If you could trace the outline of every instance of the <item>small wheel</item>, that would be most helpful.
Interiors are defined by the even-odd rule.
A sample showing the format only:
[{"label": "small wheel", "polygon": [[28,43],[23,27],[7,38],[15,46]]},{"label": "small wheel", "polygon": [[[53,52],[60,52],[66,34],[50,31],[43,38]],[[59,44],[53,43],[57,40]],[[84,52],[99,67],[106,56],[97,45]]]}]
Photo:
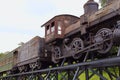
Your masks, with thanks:
[{"label": "small wheel", "polygon": [[95,37],[95,41],[96,43],[100,43],[101,42],[100,46],[99,44],[100,49],[98,51],[99,53],[104,54],[108,52],[112,47],[113,43],[112,36],[112,30],[111,30],[107,28],[103,28],[101,29],[96,33]]},{"label": "small wheel", "polygon": [[40,70],[42,66],[42,63],[41,62],[37,62],[37,69]]},{"label": "small wheel", "polygon": [[56,58],[60,57],[61,56],[61,52],[60,47],[56,46],[54,48],[54,53]]},{"label": "small wheel", "polygon": [[83,55],[81,54],[76,54],[74,55],[73,56],[74,59],[78,59]]},{"label": "small wheel", "polygon": [[53,47],[52,60],[54,63],[57,63],[61,60],[55,58],[59,58],[61,56],[61,52],[60,47],[56,46]]},{"label": "small wheel", "polygon": [[59,59],[55,59],[55,54],[52,54],[52,61],[55,63],[59,63],[61,61]]},{"label": "small wheel", "polygon": [[29,71],[28,66],[26,65],[24,70],[25,72]]},{"label": "small wheel", "polygon": [[74,59],[78,59],[83,55],[81,54],[76,54],[77,51],[78,53],[78,51],[83,49],[84,48],[83,41],[79,38],[74,38],[71,44],[71,48],[74,53],[73,52],[73,57]]}]

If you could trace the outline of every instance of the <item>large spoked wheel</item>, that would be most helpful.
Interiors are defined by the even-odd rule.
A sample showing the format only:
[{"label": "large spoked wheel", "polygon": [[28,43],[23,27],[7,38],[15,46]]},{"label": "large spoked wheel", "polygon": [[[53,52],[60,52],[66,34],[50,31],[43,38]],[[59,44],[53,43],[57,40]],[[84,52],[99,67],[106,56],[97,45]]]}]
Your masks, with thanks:
[{"label": "large spoked wheel", "polygon": [[103,28],[101,29],[97,32],[95,38],[95,40],[98,44],[100,41],[101,44],[97,47],[101,47],[100,48],[98,51],[99,53],[104,54],[108,52],[109,50],[110,52],[110,48],[111,49],[113,44],[112,35],[112,30],[111,30],[107,28]]},{"label": "large spoked wheel", "polygon": [[61,60],[55,58],[59,58],[61,56],[61,52],[60,47],[56,46],[55,46],[53,51],[52,58],[52,59],[54,63],[57,63]]},{"label": "large spoked wheel", "polygon": [[78,59],[83,55],[79,53],[77,55],[76,53],[84,48],[84,46],[83,41],[79,38],[74,38],[71,44],[71,48],[73,52],[73,57],[74,59]]}]

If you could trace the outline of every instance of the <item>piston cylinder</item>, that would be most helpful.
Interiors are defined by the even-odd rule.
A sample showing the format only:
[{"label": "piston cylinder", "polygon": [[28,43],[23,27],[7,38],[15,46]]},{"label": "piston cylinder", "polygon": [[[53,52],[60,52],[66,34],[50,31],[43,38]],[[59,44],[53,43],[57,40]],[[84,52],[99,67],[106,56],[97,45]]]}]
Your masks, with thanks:
[{"label": "piston cylinder", "polygon": [[120,45],[120,29],[118,28],[114,30],[113,33],[113,40],[116,45]]}]

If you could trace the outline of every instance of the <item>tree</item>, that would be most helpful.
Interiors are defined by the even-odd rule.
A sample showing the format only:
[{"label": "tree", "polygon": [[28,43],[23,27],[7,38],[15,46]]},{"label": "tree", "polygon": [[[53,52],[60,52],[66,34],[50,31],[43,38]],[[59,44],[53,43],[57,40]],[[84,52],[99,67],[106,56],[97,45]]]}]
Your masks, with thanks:
[{"label": "tree", "polygon": [[0,53],[0,57],[6,55],[4,53]]},{"label": "tree", "polygon": [[100,0],[100,2],[102,7],[106,5],[107,0]]},{"label": "tree", "polygon": [[3,53],[1,51],[0,53],[0,57],[2,57],[11,52],[8,51]]}]

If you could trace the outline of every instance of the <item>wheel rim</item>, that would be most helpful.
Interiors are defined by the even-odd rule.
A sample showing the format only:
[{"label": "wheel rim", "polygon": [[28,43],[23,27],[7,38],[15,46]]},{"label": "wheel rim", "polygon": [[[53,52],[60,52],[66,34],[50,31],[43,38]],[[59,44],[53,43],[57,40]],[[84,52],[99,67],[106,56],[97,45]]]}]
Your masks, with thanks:
[{"label": "wheel rim", "polygon": [[61,61],[59,59],[55,59],[55,54],[52,54],[52,61],[55,63],[59,63]]},{"label": "wheel rim", "polygon": [[[100,49],[98,50],[99,53],[104,54],[111,50],[110,49],[112,48],[112,45],[113,45],[113,40],[112,40],[112,30],[109,29],[107,28],[103,28],[101,29],[96,33],[96,36],[94,37],[101,39],[99,41],[98,40],[96,42],[102,42],[102,44],[99,45]],[[107,40],[107,41],[104,41],[104,40]],[[107,39],[108,39],[108,40]]]},{"label": "wheel rim", "polygon": [[84,48],[83,41],[79,38],[74,38],[71,44],[71,49],[73,52],[73,57],[74,59],[78,59],[83,55],[79,53],[80,54],[76,54],[77,51],[78,53],[78,51],[83,49]]},{"label": "wheel rim", "polygon": [[41,69],[42,65],[42,63],[37,61],[36,65],[37,63],[37,68],[38,70]]},{"label": "wheel rim", "polygon": [[54,49],[54,53],[56,58],[60,57],[61,56],[61,52],[59,47],[57,45]]},{"label": "wheel rim", "polygon": [[55,45],[53,52],[52,57],[53,55],[52,59],[54,63],[57,63],[61,60],[55,58],[59,58],[61,56],[61,52],[60,47],[56,46]]}]

